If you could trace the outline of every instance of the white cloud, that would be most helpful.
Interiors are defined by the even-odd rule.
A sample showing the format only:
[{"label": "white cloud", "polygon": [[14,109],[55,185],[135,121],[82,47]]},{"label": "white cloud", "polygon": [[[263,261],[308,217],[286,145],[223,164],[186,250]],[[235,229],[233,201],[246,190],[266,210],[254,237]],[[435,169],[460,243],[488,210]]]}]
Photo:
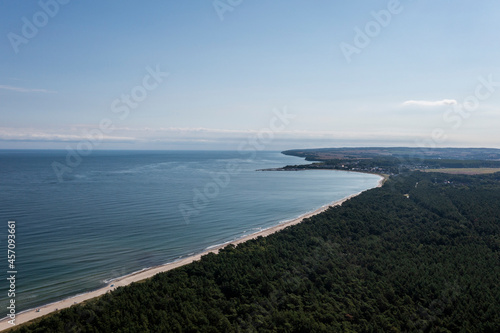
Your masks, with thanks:
[{"label": "white cloud", "polygon": [[[236,150],[245,142],[255,142],[261,130],[251,129],[234,130],[211,128],[185,128],[115,127],[113,132],[102,136],[102,144],[95,147],[99,149],[206,149],[221,149]],[[292,130],[283,130],[275,133],[272,140],[263,144],[258,144],[268,150],[279,150],[312,147],[361,146],[414,146],[419,142],[426,142],[431,139],[426,129],[387,127],[388,128],[332,131]],[[93,129],[91,125],[78,124],[70,127],[56,128],[22,128],[0,127],[0,148],[31,147],[64,149],[67,145],[74,147],[76,143],[90,140],[86,133]],[[498,147],[496,131],[488,131],[486,126],[482,136],[477,136],[474,131],[465,129],[459,133],[448,132],[449,139],[446,143],[447,146],[485,146]]]},{"label": "white cloud", "polygon": [[[67,129],[59,129],[55,130],[51,129],[18,128],[0,127],[0,141],[30,141],[53,142],[76,142],[88,140],[88,136],[84,132],[80,133],[72,133],[75,132]],[[129,142],[137,140],[135,137],[121,136],[114,136],[102,135],[102,140],[105,141]]]},{"label": "white cloud", "polygon": [[[115,127],[112,133],[101,137],[103,142],[163,142],[181,141],[202,142],[222,142],[226,141],[234,143],[236,147],[240,141],[256,137],[262,132],[266,132],[270,129],[264,128],[259,130],[251,129],[236,130],[211,128],[180,128],[172,127],[168,128],[128,127]],[[18,128],[0,127],[0,141],[33,141],[56,142],[74,142],[83,141],[88,139],[87,133],[94,128],[84,124],[65,128]],[[349,138],[374,138],[378,137],[391,138],[404,137],[408,135],[407,131],[349,131],[320,131],[298,130],[282,130],[274,133],[273,138],[282,140],[292,139],[315,140],[319,139],[334,140]]]},{"label": "white cloud", "polygon": [[19,87],[3,85],[0,85],[0,89],[13,91],[23,93],[33,93],[31,92],[38,93],[55,93],[55,91],[52,91],[44,89],[31,89]]},{"label": "white cloud", "polygon": [[456,100],[452,99],[444,99],[442,100],[435,101],[417,100],[408,100],[401,104],[404,106],[412,106],[431,107],[444,106],[457,105],[458,103]]}]

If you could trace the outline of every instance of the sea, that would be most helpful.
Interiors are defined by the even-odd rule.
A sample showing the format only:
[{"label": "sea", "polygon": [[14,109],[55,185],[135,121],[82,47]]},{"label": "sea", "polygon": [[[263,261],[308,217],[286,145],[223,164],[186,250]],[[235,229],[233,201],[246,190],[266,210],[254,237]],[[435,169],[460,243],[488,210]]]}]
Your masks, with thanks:
[{"label": "sea", "polygon": [[[375,175],[340,171],[313,170],[307,171],[256,171],[260,169],[278,168],[287,165],[308,164],[305,160],[270,151],[255,152],[223,151],[94,151],[86,156],[71,156],[65,150],[0,150],[0,251],[4,254],[0,268],[0,308],[7,309],[10,271],[15,271],[16,280],[15,289],[16,312],[26,310],[100,288],[116,278],[154,266],[172,262],[290,220],[347,196],[375,187],[381,177]],[[8,221],[15,221],[15,227],[14,260],[8,261]]]}]

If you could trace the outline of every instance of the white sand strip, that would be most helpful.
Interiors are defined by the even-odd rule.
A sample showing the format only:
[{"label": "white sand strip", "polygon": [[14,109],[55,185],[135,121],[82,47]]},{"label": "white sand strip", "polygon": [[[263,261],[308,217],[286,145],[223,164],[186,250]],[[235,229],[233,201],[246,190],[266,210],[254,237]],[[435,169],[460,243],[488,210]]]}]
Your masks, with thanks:
[{"label": "white sand strip", "polygon": [[[201,259],[201,257],[209,253],[218,253],[219,250],[230,244],[236,245],[261,236],[265,237],[276,232],[284,229],[289,226],[297,224],[308,218],[326,211],[328,208],[341,205],[346,201],[362,192],[349,196],[337,201],[294,219],[244,237],[233,242],[227,243],[198,254],[170,263],[154,267],[128,275],[114,280],[104,287],[91,292],[82,294],[66,299],[42,306],[36,309],[27,310],[16,315],[15,322],[16,326],[21,324],[43,316],[55,311],[70,307],[71,306],[102,295],[109,291],[121,286],[125,286],[135,282],[150,278],[159,273],[168,271],[182,266]],[[0,321],[0,331],[13,327],[13,325],[7,322],[11,319],[6,317]],[[386,179],[382,177],[377,187],[381,187]]]}]

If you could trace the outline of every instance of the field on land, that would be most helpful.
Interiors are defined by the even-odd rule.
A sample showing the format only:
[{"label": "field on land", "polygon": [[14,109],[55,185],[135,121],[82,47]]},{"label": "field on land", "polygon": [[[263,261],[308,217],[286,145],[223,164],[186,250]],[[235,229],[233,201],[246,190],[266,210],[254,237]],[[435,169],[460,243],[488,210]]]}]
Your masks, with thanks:
[{"label": "field on land", "polygon": [[422,171],[429,172],[435,172],[451,174],[477,175],[480,174],[489,174],[497,172],[500,172],[500,168],[447,168],[445,169],[430,169],[424,170]]}]

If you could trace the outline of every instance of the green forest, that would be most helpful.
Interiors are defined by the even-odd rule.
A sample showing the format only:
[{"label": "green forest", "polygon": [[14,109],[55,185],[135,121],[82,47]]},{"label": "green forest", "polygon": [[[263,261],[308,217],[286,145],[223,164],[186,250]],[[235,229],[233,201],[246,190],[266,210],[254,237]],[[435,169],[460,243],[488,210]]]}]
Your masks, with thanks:
[{"label": "green forest", "polygon": [[416,170],[456,168],[500,168],[500,161],[482,160],[465,160],[443,159],[424,159],[395,157],[376,157],[372,158],[352,159],[332,159],[321,162],[317,162],[310,164],[294,165],[290,165],[273,170],[292,170],[325,169],[348,170],[355,170],[367,172],[373,172],[393,175],[400,173],[404,173]]},{"label": "green forest", "polygon": [[199,261],[156,276],[149,280],[118,289],[101,297],[59,312],[13,330],[17,332],[496,332],[500,332],[500,173],[477,176],[448,175],[435,173],[410,172],[392,176],[383,187],[367,191],[343,204],[270,236],[246,242],[236,247],[229,245],[217,254],[206,255]]}]

